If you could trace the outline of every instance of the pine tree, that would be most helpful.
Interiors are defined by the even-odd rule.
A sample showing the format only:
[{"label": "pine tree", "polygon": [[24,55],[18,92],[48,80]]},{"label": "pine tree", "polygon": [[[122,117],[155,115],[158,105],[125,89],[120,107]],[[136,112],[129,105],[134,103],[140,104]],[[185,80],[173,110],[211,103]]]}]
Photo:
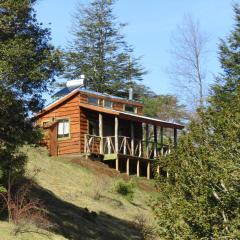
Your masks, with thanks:
[{"label": "pine tree", "polygon": [[139,63],[139,58],[135,58],[131,57],[133,50],[126,42],[121,32],[122,28],[127,25],[117,23],[116,18],[113,13],[114,0],[94,0],[88,5],[79,7],[75,15],[73,33],[74,39],[66,55],[66,61],[67,71],[65,75],[69,79],[79,78],[82,73],[86,76],[88,87],[93,90],[100,92],[105,92],[111,94],[118,94],[118,90],[125,90],[128,86],[129,80],[141,80],[143,75],[145,72]]},{"label": "pine tree", "polygon": [[162,160],[162,169],[168,172],[169,179],[160,177],[159,182],[160,193],[159,198],[155,203],[154,210],[159,220],[160,230],[160,236],[173,239],[238,239],[240,235],[240,166],[240,140],[240,66],[240,9],[238,5],[235,5],[236,26],[227,41],[221,41],[220,48],[220,61],[224,72],[219,76],[212,90],[209,102],[209,107],[205,110],[201,110],[199,114],[199,119],[191,123],[188,130],[180,140],[178,147],[172,154]]},{"label": "pine tree", "polygon": [[18,151],[21,146],[26,143],[32,143],[34,139],[36,140],[35,130],[33,124],[30,120],[31,113],[40,110],[43,104],[42,93],[54,79],[55,75],[60,71],[62,66],[59,59],[60,53],[49,44],[50,36],[49,29],[42,28],[41,24],[37,22],[36,15],[33,7],[36,0],[4,0],[0,2],[0,97],[0,185],[7,185],[9,178],[13,179],[24,172],[25,157]]}]

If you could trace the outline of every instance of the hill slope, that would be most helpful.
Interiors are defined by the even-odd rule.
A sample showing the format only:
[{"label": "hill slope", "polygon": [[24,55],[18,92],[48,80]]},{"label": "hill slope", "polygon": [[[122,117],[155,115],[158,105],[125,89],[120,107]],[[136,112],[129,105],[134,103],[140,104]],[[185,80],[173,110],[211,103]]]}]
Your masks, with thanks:
[{"label": "hill slope", "polygon": [[[40,148],[36,149],[28,147],[24,150],[28,153],[29,159],[27,167],[26,175],[32,176],[36,170],[39,171],[35,178],[38,185],[34,190],[34,194],[39,197],[46,207],[49,217],[56,225],[55,232],[51,234],[51,239],[104,239],[108,240],[127,239],[142,239],[141,235],[133,223],[139,215],[143,215],[147,217],[152,225],[153,219],[147,203],[154,192],[153,182],[138,178],[131,178],[134,183],[134,196],[131,202],[121,195],[116,192],[115,187],[120,179],[130,180],[127,176],[120,175],[114,170],[101,163],[83,159],[78,157],[52,158],[48,157],[46,150]],[[2,229],[4,239],[16,239],[10,232],[11,226],[4,222],[0,222],[0,229]],[[17,239],[46,239],[38,234],[30,233],[18,235]]]}]

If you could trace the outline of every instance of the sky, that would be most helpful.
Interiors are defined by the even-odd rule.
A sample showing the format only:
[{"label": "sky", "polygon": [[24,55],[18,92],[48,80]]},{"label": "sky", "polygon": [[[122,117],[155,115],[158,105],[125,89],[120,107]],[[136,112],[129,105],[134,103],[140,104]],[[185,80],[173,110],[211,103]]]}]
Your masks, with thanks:
[{"label": "sky", "polygon": [[[120,22],[129,23],[124,31],[126,42],[134,47],[134,56],[142,56],[142,65],[147,69],[148,73],[144,78],[143,82],[158,94],[174,94],[173,80],[167,75],[166,70],[170,64],[172,57],[169,52],[171,49],[171,35],[176,31],[176,26],[182,23],[184,15],[190,15],[195,19],[199,21],[201,28],[209,37],[208,50],[208,57],[206,61],[206,66],[208,71],[207,78],[210,84],[213,80],[213,74],[217,74],[220,70],[217,54],[218,50],[219,39],[225,39],[233,28],[234,22],[234,16],[232,6],[233,0],[118,0],[115,5],[115,14]],[[46,26],[51,27],[52,37],[52,42],[55,46],[64,48],[72,38],[71,29],[73,19],[72,15],[75,11],[76,7],[79,2],[87,4],[88,0],[39,0],[35,8],[37,12],[38,20]]]}]

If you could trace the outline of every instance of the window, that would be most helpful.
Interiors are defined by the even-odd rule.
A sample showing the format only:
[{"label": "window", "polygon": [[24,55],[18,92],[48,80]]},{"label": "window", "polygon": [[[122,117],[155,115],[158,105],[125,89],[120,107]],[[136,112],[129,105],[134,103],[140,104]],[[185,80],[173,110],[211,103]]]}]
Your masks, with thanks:
[{"label": "window", "polygon": [[105,100],[104,101],[104,107],[108,108],[112,108],[112,104],[113,105],[111,101]]},{"label": "window", "polygon": [[98,101],[98,105],[100,106],[104,106],[103,105],[104,100],[103,99],[99,99]]},{"label": "window", "polygon": [[98,105],[99,101],[98,102],[98,98],[90,97],[88,97],[88,102],[89,104]]},{"label": "window", "polygon": [[125,111],[129,112],[136,113],[136,107],[135,107],[131,105],[125,105]]},{"label": "window", "polygon": [[67,119],[62,119],[58,120],[58,138],[66,138],[70,136],[69,129],[69,120]]}]

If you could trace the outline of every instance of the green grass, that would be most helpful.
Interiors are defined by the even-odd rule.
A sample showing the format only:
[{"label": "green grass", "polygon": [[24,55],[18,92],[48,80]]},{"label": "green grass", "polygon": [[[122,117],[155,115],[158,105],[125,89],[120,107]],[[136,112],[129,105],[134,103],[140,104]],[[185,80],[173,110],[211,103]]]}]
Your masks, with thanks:
[{"label": "green grass", "polygon": [[[142,214],[146,216],[153,222],[152,213],[148,206],[148,202],[150,198],[154,193],[144,191],[137,187],[139,182],[151,187],[153,183],[144,179],[133,178],[129,183],[125,183],[123,179],[109,177],[108,175],[94,173],[91,168],[83,167],[80,165],[72,163],[67,158],[52,158],[48,157],[46,150],[41,148],[36,148],[26,147],[24,151],[28,154],[29,158],[26,170],[26,176],[31,177],[36,172],[35,180],[38,186],[34,190],[34,194],[39,197],[46,207],[50,220],[55,223],[57,227],[51,234],[51,239],[57,240],[64,239],[100,239],[113,240],[136,239],[141,239],[138,232],[133,227],[132,222],[135,221],[137,215]],[[22,234],[16,238],[12,235],[10,230],[13,226],[5,222],[0,222],[0,240],[17,239],[24,239],[28,240],[33,239],[47,239],[40,235],[32,233]],[[120,192],[125,188],[127,189],[127,195],[121,194],[115,189],[121,181],[121,188]],[[131,195],[130,199],[125,197]],[[134,190],[134,194],[130,192]]]}]

